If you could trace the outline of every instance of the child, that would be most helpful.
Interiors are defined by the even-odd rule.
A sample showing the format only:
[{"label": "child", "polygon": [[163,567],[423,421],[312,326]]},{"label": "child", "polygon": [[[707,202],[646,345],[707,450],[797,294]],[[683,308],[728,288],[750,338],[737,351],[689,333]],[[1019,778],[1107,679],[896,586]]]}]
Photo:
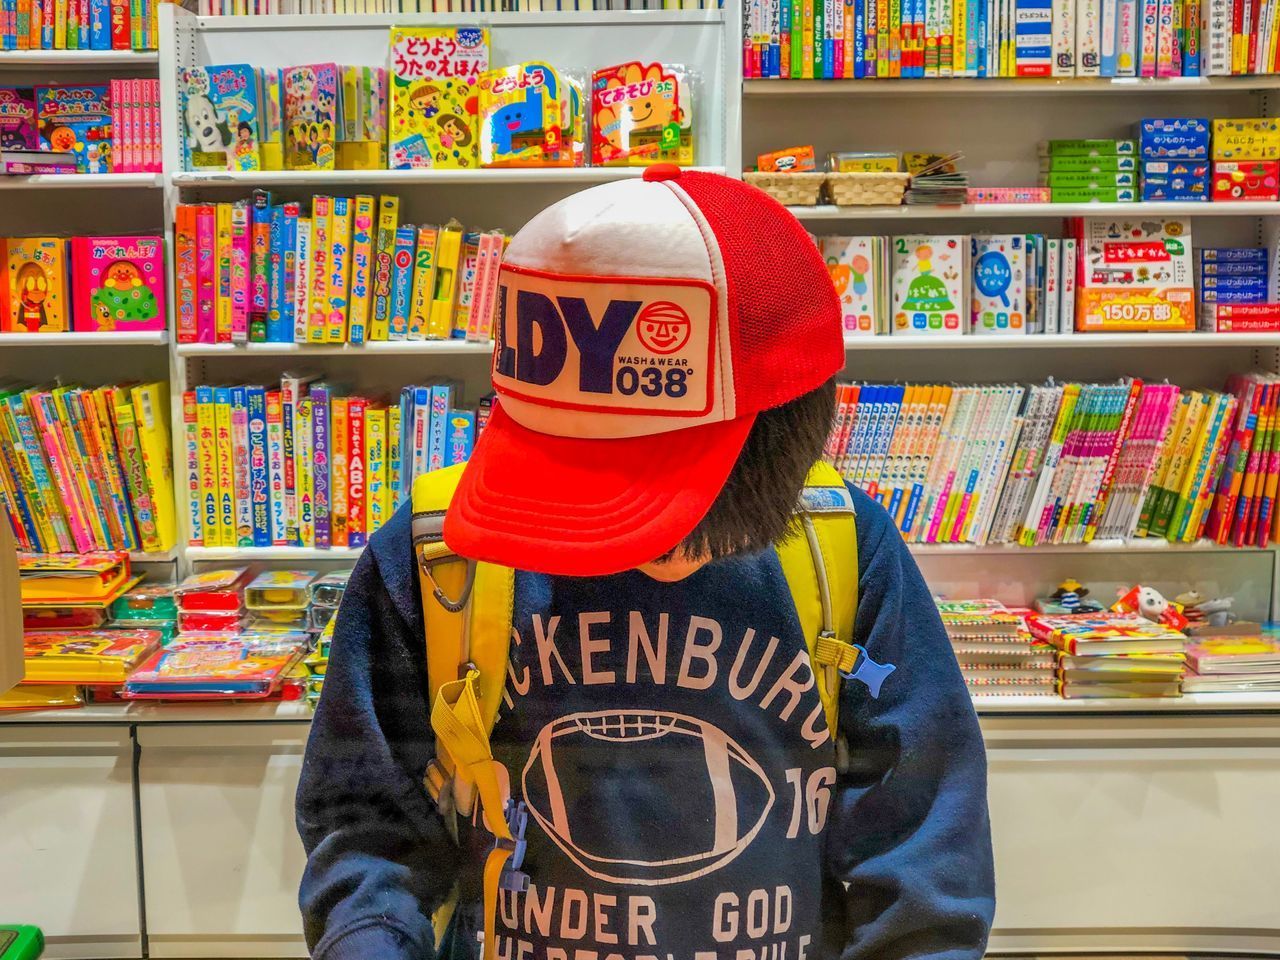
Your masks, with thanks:
[{"label": "child", "polygon": [[[981,958],[995,907],[983,746],[971,703],[925,583],[880,504],[815,470],[832,420],[835,375],[845,364],[839,304],[816,247],[782,206],[736,180],[665,166],[561,200],[514,237],[500,272],[493,379],[499,402],[462,477],[434,473],[415,488],[415,499],[457,483],[438,542],[439,511],[404,508],[369,543],[345,595],[298,792],[298,826],[309,855],[300,899],[312,955],[320,960],[483,955],[489,960],[810,960],[814,958]],[[472,626],[457,676],[427,676],[426,661],[463,636],[461,622]],[[478,593],[468,598],[433,565],[438,555],[463,570]],[[487,748],[482,720],[485,709],[498,716]],[[498,668],[486,665],[499,637]]]}]

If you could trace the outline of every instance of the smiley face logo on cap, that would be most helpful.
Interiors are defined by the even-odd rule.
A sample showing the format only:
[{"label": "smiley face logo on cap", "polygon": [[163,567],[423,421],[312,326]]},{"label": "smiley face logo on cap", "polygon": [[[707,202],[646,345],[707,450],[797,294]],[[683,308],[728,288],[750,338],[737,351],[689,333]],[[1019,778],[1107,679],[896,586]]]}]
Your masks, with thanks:
[{"label": "smiley face logo on cap", "polygon": [[668,355],[676,352],[685,346],[691,336],[691,321],[686,311],[679,305],[669,301],[656,301],[645,306],[636,318],[637,334],[642,344],[653,353],[659,355]]}]

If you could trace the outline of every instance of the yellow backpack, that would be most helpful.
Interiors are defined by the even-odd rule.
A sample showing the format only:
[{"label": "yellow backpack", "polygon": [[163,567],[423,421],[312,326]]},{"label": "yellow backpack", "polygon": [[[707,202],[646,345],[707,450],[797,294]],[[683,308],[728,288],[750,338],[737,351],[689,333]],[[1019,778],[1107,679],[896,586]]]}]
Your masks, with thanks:
[{"label": "yellow backpack", "polygon": [[[484,935],[482,960],[494,960],[496,953],[495,920],[500,889],[524,891],[529,879],[521,872],[526,814],[523,804],[510,803],[507,773],[493,757],[489,738],[498,714],[508,670],[514,591],[514,570],[496,565],[471,561],[452,553],[442,539],[443,520],[463,468],[458,466],[419,476],[412,489],[412,536],[421,580],[431,725],[436,737],[436,755],[423,780],[456,840],[458,816],[470,818],[478,811],[496,841],[483,870]],[[853,502],[839,474],[826,463],[815,464],[808,476],[798,512],[804,534],[775,544],[804,633],[829,728],[836,739],[840,678],[858,678],[875,694],[893,666],[876,664],[852,641],[858,590],[857,542]],[[438,943],[457,901],[452,899],[433,917]]]}]

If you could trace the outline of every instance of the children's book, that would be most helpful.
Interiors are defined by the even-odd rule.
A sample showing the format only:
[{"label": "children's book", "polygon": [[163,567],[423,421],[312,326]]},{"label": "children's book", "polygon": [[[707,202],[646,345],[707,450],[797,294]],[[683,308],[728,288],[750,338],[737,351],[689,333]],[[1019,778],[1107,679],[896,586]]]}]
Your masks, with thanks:
[{"label": "children's book", "polygon": [[841,302],[845,336],[859,336],[889,333],[889,310],[887,277],[888,237],[845,237],[829,236],[821,239],[821,251]]},{"label": "children's book", "polygon": [[165,298],[165,260],[162,237],[122,236],[118,237],[75,237],[71,242],[73,314],[73,329],[78,331],[147,330],[164,330],[166,325]]},{"label": "children's book", "polygon": [[970,238],[972,273],[970,332],[976,334],[1027,334],[1028,285],[1027,238],[1023,235],[975,235]]},{"label": "children's book", "polygon": [[8,311],[0,311],[7,319],[6,330],[26,333],[63,332],[68,329],[69,311],[68,307],[66,241],[60,238],[47,238],[8,239],[4,244],[7,281]]},{"label": "children's book", "polygon": [[1058,616],[1034,614],[1027,618],[1028,628],[1037,640],[1049,643],[1068,654],[1079,656],[1123,654],[1162,654],[1183,652],[1187,638],[1180,631],[1155,623],[1135,614],[1105,612],[1101,613]]},{"label": "children's book", "polygon": [[389,157],[392,169],[448,168],[455,169],[475,168],[478,158],[476,80],[489,69],[489,30],[478,27],[396,27],[391,30],[389,73],[390,92]]},{"label": "children's book", "polygon": [[230,64],[196,68],[182,72],[180,79],[181,126],[184,138],[184,161],[187,169],[223,169],[233,171],[251,171],[260,169],[259,136],[261,122],[259,104],[259,76],[256,69],[246,64]]},{"label": "children's book", "polygon": [[336,140],[338,113],[339,72],[336,63],[323,63],[288,68],[283,72],[282,91],[284,98],[284,159],[286,168],[302,170],[333,170],[336,165]]},{"label": "children's book", "polygon": [[667,162],[689,165],[693,163],[692,93],[687,74],[679,66],[633,61],[594,71],[592,79],[592,158],[595,165],[628,165]]},{"label": "children's book", "polygon": [[478,95],[480,164],[486,167],[517,166],[565,166],[571,163],[571,151],[564,148],[560,99],[567,94],[560,74],[547,63],[527,62],[482,73],[477,81]]},{"label": "children's book", "polygon": [[1078,317],[1077,329],[1082,332],[1195,330],[1196,324],[1190,221],[1185,219],[1165,219],[1089,218],[1072,221],[1071,228],[1078,241],[1082,264],[1080,285],[1076,292]]},{"label": "children's book", "polygon": [[35,98],[32,90],[28,88],[6,87],[0,86],[0,150],[35,150],[39,148]]},{"label": "children's book", "polygon": [[899,335],[963,334],[967,325],[969,274],[969,238],[962,236],[909,235],[892,238],[892,289],[893,333]]},{"label": "children's book", "polygon": [[109,173],[112,168],[111,154],[112,144],[111,111],[108,85],[49,85],[35,87],[40,150],[73,153],[78,173]]},{"label": "children's book", "polygon": [[1253,637],[1214,637],[1198,640],[1187,647],[1187,659],[1189,666],[1199,674],[1236,674],[1280,672],[1280,643],[1271,637],[1257,636]]}]

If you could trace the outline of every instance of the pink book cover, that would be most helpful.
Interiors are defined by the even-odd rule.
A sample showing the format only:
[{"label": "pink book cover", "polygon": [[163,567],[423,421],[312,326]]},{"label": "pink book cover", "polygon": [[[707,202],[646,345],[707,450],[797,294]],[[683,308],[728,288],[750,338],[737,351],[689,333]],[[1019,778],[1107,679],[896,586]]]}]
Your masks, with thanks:
[{"label": "pink book cover", "polygon": [[134,159],[133,112],[130,80],[122,80],[119,92],[122,99],[118,107],[121,122],[121,126],[113,128],[115,140],[114,146],[121,159],[123,171],[128,172],[135,172]]},{"label": "pink book cover", "polygon": [[112,236],[108,237],[76,237],[71,240],[73,323],[74,331],[159,331],[165,329],[165,264],[163,238],[155,236]]},{"label": "pink book cover", "polygon": [[196,220],[197,250],[197,343],[215,343],[216,281],[216,223],[215,208],[209,203],[198,208]]},{"label": "pink book cover", "polygon": [[146,168],[147,172],[159,173],[162,169],[159,81],[155,79],[145,81],[148,93],[147,100],[148,117],[150,125],[147,146],[148,150]]},{"label": "pink book cover", "polygon": [[125,160],[125,154],[121,141],[121,132],[123,128],[122,106],[123,102],[122,87],[125,81],[113,79],[109,83],[109,91],[111,122],[111,128],[113,132],[114,148],[111,158],[111,171],[117,173],[128,172]]},{"label": "pink book cover", "polygon": [[248,205],[239,201],[232,209],[232,255],[231,278],[232,316],[232,342],[242,343],[247,341],[249,308],[251,243]]},{"label": "pink book cover", "polygon": [[137,79],[133,79],[128,82],[128,92],[130,108],[130,113],[128,119],[130,126],[129,132],[131,151],[130,156],[131,170],[140,173],[143,169],[142,159],[143,149],[143,104],[142,89],[144,81]]}]

